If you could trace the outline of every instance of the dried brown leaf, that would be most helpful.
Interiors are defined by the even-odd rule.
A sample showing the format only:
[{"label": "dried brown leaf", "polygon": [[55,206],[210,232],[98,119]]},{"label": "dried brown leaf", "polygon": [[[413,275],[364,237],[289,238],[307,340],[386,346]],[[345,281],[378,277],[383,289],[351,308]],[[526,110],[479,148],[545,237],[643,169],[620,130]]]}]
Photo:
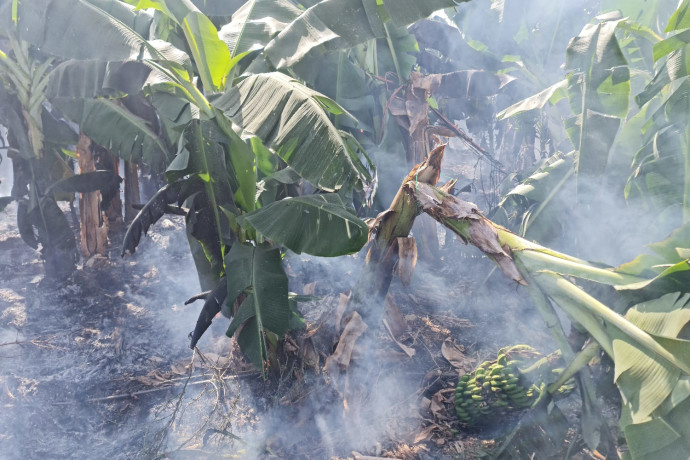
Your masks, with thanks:
[{"label": "dried brown leaf", "polygon": [[468,362],[474,361],[465,355],[462,350],[449,339],[443,342],[441,350],[442,355],[453,367],[458,368],[463,368]]},{"label": "dried brown leaf", "polygon": [[384,318],[383,323],[390,335],[392,339],[408,357],[412,358],[416,354],[416,350],[398,341],[394,335],[386,319]]},{"label": "dried brown leaf", "polygon": [[347,293],[340,293],[338,305],[336,310],[335,321],[334,327],[337,335],[342,329],[342,325],[341,324],[343,316],[346,310],[349,303],[352,294],[348,291]]},{"label": "dried brown leaf", "polygon": [[308,284],[304,284],[303,291],[303,295],[309,296],[313,296],[315,293],[316,285],[316,281],[313,282]]},{"label": "dried brown leaf", "polygon": [[353,351],[358,338],[364,333],[368,327],[358,312],[354,312],[347,321],[339,340],[338,345],[332,355],[328,357],[325,366],[326,371],[330,374],[334,374],[341,369],[348,369]]},{"label": "dried brown leaf", "polygon": [[433,395],[431,400],[430,409],[432,413],[436,420],[444,420],[448,419],[447,414],[445,407],[446,399],[443,394],[439,391]]},{"label": "dried brown leaf", "polygon": [[442,428],[436,424],[431,424],[423,429],[423,430],[416,435],[414,439],[413,444],[415,444],[429,440],[432,436],[435,430],[439,430]]},{"label": "dried brown leaf", "polygon": [[406,332],[408,328],[408,324],[404,317],[401,313],[392,295],[388,294],[386,298],[385,305],[386,314],[388,318],[388,324],[395,338],[399,339],[402,334]]}]

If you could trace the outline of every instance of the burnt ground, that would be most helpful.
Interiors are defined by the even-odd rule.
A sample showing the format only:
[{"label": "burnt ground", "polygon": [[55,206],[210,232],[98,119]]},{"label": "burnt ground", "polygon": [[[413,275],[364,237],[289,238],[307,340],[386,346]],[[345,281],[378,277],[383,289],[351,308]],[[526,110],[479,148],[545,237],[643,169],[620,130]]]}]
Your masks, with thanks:
[{"label": "burnt ground", "polygon": [[[516,419],[496,420],[491,431],[473,431],[459,424],[452,411],[453,389],[459,377],[504,346],[525,342],[547,353],[554,347],[523,291],[506,281],[479,253],[448,237],[439,262],[418,265],[409,287],[395,279],[390,290],[394,306],[386,318],[390,329],[376,328],[354,348],[351,360],[335,372],[323,372],[340,334],[332,327],[342,293],[354,285],[362,259],[357,257],[330,260],[295,256],[287,260],[291,291],[318,296],[318,300],[300,306],[307,325],[284,343],[266,381],[241,358],[234,343],[223,335],[229,321],[220,317],[200,342],[196,354],[189,349],[187,335],[193,328],[201,303],[183,306],[185,300],[198,292],[198,283],[180,218],[163,218],[143,241],[136,254],[120,259],[116,243],[109,258],[90,261],[66,282],[56,285],[45,279],[38,254],[19,239],[11,206],[0,221],[0,458],[315,458],[358,458],[362,455],[398,458],[477,458],[496,443],[491,439],[509,431]],[[584,451],[576,444],[573,453]]]}]

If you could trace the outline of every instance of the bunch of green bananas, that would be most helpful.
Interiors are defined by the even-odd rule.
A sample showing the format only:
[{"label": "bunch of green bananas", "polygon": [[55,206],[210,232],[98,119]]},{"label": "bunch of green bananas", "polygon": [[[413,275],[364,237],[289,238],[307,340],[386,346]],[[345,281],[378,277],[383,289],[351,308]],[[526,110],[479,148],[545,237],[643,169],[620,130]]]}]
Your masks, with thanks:
[{"label": "bunch of green bananas", "polygon": [[[455,406],[457,414],[461,421],[471,426],[488,425],[494,416],[522,410],[531,406],[545,388],[547,382],[552,374],[558,375],[563,370],[555,367],[561,358],[558,352],[545,357],[529,345],[516,345],[500,349],[496,360],[483,362],[472,372],[461,377],[456,389]],[[566,395],[574,389],[575,381],[569,381],[559,389],[559,394]]]}]

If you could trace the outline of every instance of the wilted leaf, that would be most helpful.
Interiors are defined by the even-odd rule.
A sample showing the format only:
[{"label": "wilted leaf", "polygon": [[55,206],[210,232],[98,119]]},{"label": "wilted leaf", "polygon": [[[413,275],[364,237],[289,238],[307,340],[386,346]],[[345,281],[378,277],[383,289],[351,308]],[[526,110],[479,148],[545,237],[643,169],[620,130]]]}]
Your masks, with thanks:
[{"label": "wilted leaf", "polygon": [[191,338],[190,348],[194,349],[198,341],[211,324],[214,318],[221,310],[222,306],[225,302],[227,295],[227,283],[225,278],[222,278],[213,290],[207,297],[197,320],[197,322]]},{"label": "wilted leaf", "polygon": [[142,233],[145,235],[151,225],[156,222],[164,215],[167,205],[177,202],[179,198],[179,184],[167,184],[157,191],[145,206],[141,209],[128,228],[123,240],[122,257],[128,251],[133,254],[140,241]]},{"label": "wilted leaf", "polygon": [[383,323],[390,335],[394,343],[410,358],[414,357],[416,353],[415,349],[404,344],[399,341],[393,333],[386,319],[383,319]]},{"label": "wilted leaf", "polygon": [[367,330],[368,326],[363,320],[359,313],[354,312],[347,322],[339,339],[338,345],[332,355],[327,358],[325,366],[325,370],[332,375],[337,375],[341,369],[348,369],[354,348],[359,337]]},{"label": "wilted leaf", "polygon": [[408,330],[408,324],[404,317],[401,313],[392,295],[390,293],[386,296],[385,305],[386,313],[391,330],[391,331],[396,339]]},{"label": "wilted leaf", "polygon": [[454,367],[458,369],[464,369],[474,361],[474,359],[467,357],[462,350],[449,339],[443,342],[441,349],[442,356]]}]

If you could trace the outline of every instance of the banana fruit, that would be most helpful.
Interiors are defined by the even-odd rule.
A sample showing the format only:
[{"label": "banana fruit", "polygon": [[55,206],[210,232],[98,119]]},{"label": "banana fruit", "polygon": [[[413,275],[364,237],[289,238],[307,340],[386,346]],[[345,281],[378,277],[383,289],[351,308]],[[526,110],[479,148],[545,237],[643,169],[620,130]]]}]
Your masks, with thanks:
[{"label": "banana fruit", "polygon": [[[547,381],[557,377],[564,369],[555,367],[561,360],[559,352],[544,356],[529,345],[515,345],[500,349],[495,360],[482,362],[473,372],[462,376],[456,386],[455,407],[458,418],[464,423],[470,426],[480,426],[490,424],[494,417],[523,410],[530,407],[537,399],[546,385]],[[574,390],[576,384],[571,379],[559,389],[559,394],[565,396]]]}]

